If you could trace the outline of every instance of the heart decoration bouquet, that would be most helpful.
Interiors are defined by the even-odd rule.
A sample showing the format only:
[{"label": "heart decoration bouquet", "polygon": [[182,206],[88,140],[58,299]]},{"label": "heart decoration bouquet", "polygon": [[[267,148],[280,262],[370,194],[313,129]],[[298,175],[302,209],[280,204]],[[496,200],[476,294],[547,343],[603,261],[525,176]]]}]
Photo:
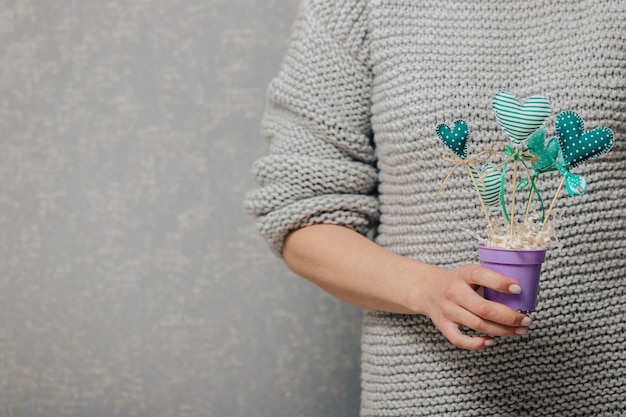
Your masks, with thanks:
[{"label": "heart decoration bouquet", "polygon": [[[521,311],[532,311],[535,307],[539,273],[547,249],[555,239],[554,217],[553,212],[558,198],[564,187],[571,196],[586,194],[587,183],[583,176],[570,172],[589,160],[609,152],[615,142],[613,133],[609,128],[602,126],[587,131],[580,115],[570,110],[559,113],[555,120],[555,136],[547,140],[547,130],[544,124],[552,114],[551,106],[547,98],[540,96],[529,97],[522,105],[511,91],[500,90],[494,95],[492,104],[497,120],[510,142],[495,142],[490,149],[468,156],[467,144],[470,137],[470,128],[466,121],[457,119],[451,127],[445,124],[438,125],[436,133],[451,152],[444,154],[444,159],[456,164],[442,184],[438,194],[442,192],[449,178],[458,167],[465,167],[484,213],[487,225],[487,235],[479,245],[479,255],[484,265],[501,273],[516,278],[522,284],[523,294],[516,296],[485,290],[486,297],[506,304]],[[538,184],[540,177],[549,172],[559,172],[562,177],[547,209]],[[518,268],[525,268],[527,272],[513,271],[513,264]],[[498,155],[502,161],[497,164],[490,160]]]}]

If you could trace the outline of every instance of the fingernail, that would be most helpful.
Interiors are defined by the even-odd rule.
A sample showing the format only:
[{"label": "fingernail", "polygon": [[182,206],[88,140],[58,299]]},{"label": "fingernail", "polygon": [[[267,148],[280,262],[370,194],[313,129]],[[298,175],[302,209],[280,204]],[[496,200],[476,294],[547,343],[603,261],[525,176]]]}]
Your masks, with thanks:
[{"label": "fingernail", "polygon": [[495,340],[493,339],[488,339],[486,340],[485,340],[484,344],[486,347],[490,347],[494,345],[495,345]]},{"label": "fingernail", "polygon": [[520,324],[522,325],[520,326],[526,327],[530,326],[532,323],[532,319],[529,317],[527,316],[523,318]]},{"label": "fingernail", "polygon": [[528,332],[528,328],[526,327],[520,327],[515,330],[515,332],[516,334],[522,336],[520,335],[524,335]]},{"label": "fingernail", "polygon": [[513,294],[521,294],[522,290],[521,286],[516,284],[513,284],[509,286],[509,292]]}]

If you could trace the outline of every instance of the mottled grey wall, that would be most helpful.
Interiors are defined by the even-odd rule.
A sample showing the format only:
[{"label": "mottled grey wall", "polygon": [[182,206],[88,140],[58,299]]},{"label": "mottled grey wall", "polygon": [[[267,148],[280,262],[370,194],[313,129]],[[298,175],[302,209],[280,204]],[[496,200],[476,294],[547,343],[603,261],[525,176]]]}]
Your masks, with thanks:
[{"label": "mottled grey wall", "polygon": [[249,174],[252,161],[267,152],[259,131],[267,83],[280,66],[298,1],[174,0],[2,0],[0,10],[0,416],[355,416],[359,405],[358,352],[360,312],[333,299],[291,273],[268,251],[241,207],[242,196],[253,185]]}]

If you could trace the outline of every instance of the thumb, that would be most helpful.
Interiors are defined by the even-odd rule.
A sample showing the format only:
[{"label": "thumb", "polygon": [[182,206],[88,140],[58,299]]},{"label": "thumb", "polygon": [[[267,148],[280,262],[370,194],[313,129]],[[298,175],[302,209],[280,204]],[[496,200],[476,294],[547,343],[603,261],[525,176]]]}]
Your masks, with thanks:
[{"label": "thumb", "polygon": [[498,273],[479,265],[472,265],[466,276],[466,281],[471,284],[489,288],[500,292],[512,294],[520,294],[522,291],[521,285],[514,279]]}]

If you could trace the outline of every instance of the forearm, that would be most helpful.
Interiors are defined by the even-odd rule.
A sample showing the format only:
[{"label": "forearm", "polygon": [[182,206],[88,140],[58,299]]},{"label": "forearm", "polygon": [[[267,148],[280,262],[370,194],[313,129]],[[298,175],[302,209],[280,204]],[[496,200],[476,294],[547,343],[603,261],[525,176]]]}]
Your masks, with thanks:
[{"label": "forearm", "polygon": [[410,259],[393,253],[372,242],[363,236],[343,226],[321,224],[307,227],[291,232],[284,243],[283,257],[288,267],[301,276],[308,279],[338,298],[355,305],[370,309],[407,314],[425,313],[425,309],[419,293],[421,288],[442,271],[440,268]]}]

